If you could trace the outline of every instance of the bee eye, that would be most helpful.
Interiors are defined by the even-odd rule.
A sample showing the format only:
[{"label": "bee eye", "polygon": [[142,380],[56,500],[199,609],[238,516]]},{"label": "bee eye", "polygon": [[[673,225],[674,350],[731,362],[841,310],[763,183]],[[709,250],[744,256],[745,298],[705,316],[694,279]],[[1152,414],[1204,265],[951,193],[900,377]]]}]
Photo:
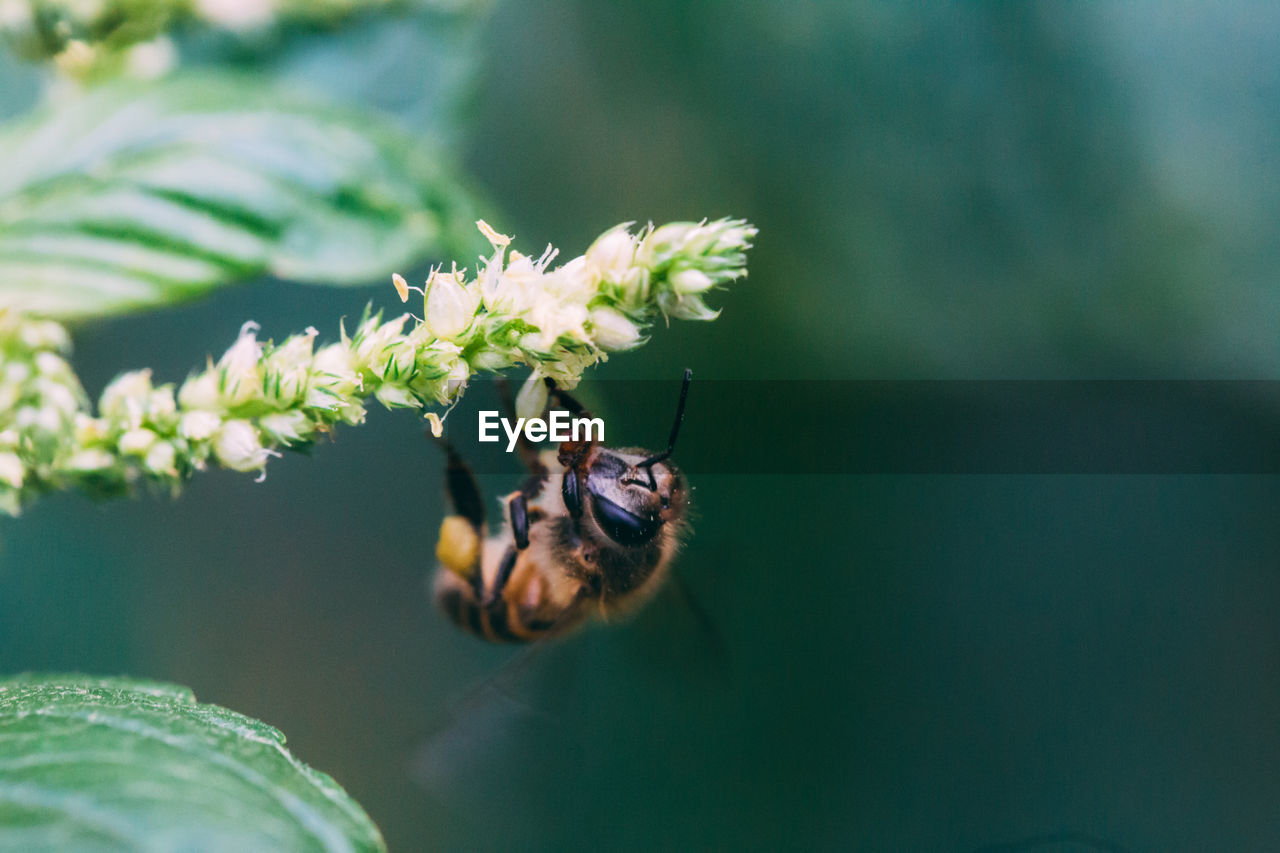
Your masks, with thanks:
[{"label": "bee eye", "polygon": [[645,544],[656,536],[663,523],[661,519],[655,516],[646,518],[638,516],[606,498],[592,494],[595,518],[605,533],[614,541],[621,545],[634,546]]}]

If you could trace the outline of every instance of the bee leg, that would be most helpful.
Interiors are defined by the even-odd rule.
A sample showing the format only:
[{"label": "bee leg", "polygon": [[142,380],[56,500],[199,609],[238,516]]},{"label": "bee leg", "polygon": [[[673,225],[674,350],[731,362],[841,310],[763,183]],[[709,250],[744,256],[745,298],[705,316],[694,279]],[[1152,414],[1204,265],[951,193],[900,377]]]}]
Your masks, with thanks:
[{"label": "bee leg", "polygon": [[468,466],[447,442],[440,441],[447,455],[446,476],[446,490],[456,514],[445,518],[437,548],[437,555],[443,565],[460,577],[469,582],[478,600],[483,595],[483,574],[478,565],[484,533],[484,506],[480,488]]},{"label": "bee leg", "polygon": [[510,547],[506,550],[496,573],[492,587],[479,597],[482,607],[492,612],[496,605],[502,610],[505,617],[505,609],[501,600],[502,595],[515,567],[519,551],[514,547]]},{"label": "bee leg", "polygon": [[440,439],[447,456],[446,475],[446,490],[456,513],[466,519],[480,533],[485,521],[484,504],[480,488],[471,470],[456,452],[451,445]]},{"label": "bee leg", "polygon": [[[586,472],[581,470],[594,444],[594,438],[585,441],[569,441],[561,443],[558,455],[560,463],[567,469],[565,474],[566,492],[571,488],[575,496],[580,493],[581,482],[575,481],[572,486],[568,485],[570,479],[576,476],[580,481]],[[553,379],[547,378],[549,397],[569,412],[575,418],[590,417],[590,412],[586,409],[570,394],[557,386]],[[576,519],[579,513],[574,512],[574,504],[570,503],[570,495],[566,493],[566,504]]]},{"label": "bee leg", "polygon": [[523,491],[518,493],[508,501],[509,516],[516,549],[523,550],[529,546],[529,515],[526,496]]},{"label": "bee leg", "polygon": [[556,384],[554,380],[548,377],[544,380],[548,388],[549,398],[553,398],[575,417],[589,415],[588,411],[571,395]]}]

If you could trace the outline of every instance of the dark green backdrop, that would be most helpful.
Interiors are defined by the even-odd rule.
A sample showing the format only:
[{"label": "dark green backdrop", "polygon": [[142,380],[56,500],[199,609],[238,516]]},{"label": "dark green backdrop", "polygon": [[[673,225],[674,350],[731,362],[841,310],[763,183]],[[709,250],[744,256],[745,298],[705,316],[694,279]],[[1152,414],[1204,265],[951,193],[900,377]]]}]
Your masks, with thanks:
[{"label": "dark green backdrop", "polygon": [[[167,679],[284,729],[300,757],[335,776],[374,816],[394,849],[669,847],[968,850],[1043,836],[1077,850],[1090,838],[1128,850],[1276,849],[1280,795],[1280,484],[1274,476],[902,476],[705,474],[696,480],[697,530],[678,569],[724,639],[723,657],[678,599],[664,597],[632,624],[581,636],[503,670],[510,653],[457,634],[430,607],[424,588],[442,508],[439,462],[411,414],[378,412],[311,456],[273,461],[266,483],[222,472],[199,476],[182,497],[97,505],[70,495],[48,499],[0,529],[0,670],[69,669]],[[1280,375],[1279,75],[1273,42],[1280,15],[1265,3],[1189,3],[878,5],[780,1],[603,3],[567,1],[501,4],[474,43],[478,74],[453,135],[476,181],[501,208],[491,220],[533,250],[553,240],[571,257],[613,222],[742,215],[761,227],[749,278],[723,295],[720,321],[658,332],[649,347],[600,368],[601,378],[670,378],[687,363],[703,378],[1272,378]],[[328,334],[371,299],[391,305],[389,286],[329,291],[260,281],[191,305],[83,329],[75,361],[93,394],[118,370],[146,365],[170,381],[226,346],[247,318],[277,338],[315,323]],[[691,411],[688,431],[750,433],[753,418],[787,419],[798,443],[825,411],[790,407],[764,383],[754,407],[737,412]],[[432,81],[391,63],[358,94],[427,127]],[[636,411],[601,387],[593,393],[625,441],[645,441],[665,414]],[[344,36],[357,49],[391,36],[410,51],[436,48],[404,22]],[[9,68],[3,108],[18,110],[31,81]],[[294,76],[324,82],[324,68],[299,64]],[[469,687],[502,670],[496,684],[467,700]]]}]

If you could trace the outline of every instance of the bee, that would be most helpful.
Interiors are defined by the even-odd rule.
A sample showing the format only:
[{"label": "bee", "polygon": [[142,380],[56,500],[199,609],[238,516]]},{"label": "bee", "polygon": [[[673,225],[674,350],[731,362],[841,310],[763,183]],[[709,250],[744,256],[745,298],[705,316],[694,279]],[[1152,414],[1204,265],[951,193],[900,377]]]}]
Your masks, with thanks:
[{"label": "bee", "polygon": [[[689,489],[685,477],[670,461],[683,419],[692,372],[686,369],[666,450],[658,454],[639,448],[611,449],[594,440],[567,441],[541,453],[521,436],[520,452],[530,475],[521,487],[501,499],[505,510],[500,533],[488,537],[483,498],[472,472],[447,443],[446,488],[455,513],[443,520],[436,551],[439,562],[434,584],[435,602],[460,628],[492,642],[528,642],[578,626],[589,619],[610,620],[639,608],[660,589],[688,528]],[[589,416],[580,404],[548,379],[549,406],[557,403],[576,417]]]}]

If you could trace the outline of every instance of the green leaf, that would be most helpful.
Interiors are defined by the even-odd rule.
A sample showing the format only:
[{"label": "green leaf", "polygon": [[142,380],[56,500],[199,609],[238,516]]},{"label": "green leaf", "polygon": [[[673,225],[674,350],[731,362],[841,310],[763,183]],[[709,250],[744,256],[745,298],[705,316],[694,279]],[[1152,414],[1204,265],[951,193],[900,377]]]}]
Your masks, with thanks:
[{"label": "green leaf", "polygon": [[475,242],[473,208],[467,196],[429,145],[369,115],[263,90],[252,78],[209,73],[145,85],[125,82],[101,86],[0,133],[0,305],[65,319],[119,312],[189,298],[216,286],[265,273],[297,281],[330,284],[365,284],[433,256],[465,255]]},{"label": "green leaf", "polygon": [[284,748],[284,735],[270,726],[218,706],[198,703],[189,689],[169,684],[87,676],[30,674],[0,680],[0,850],[78,849],[186,850],[384,850],[377,827],[331,778],[302,764]]}]

